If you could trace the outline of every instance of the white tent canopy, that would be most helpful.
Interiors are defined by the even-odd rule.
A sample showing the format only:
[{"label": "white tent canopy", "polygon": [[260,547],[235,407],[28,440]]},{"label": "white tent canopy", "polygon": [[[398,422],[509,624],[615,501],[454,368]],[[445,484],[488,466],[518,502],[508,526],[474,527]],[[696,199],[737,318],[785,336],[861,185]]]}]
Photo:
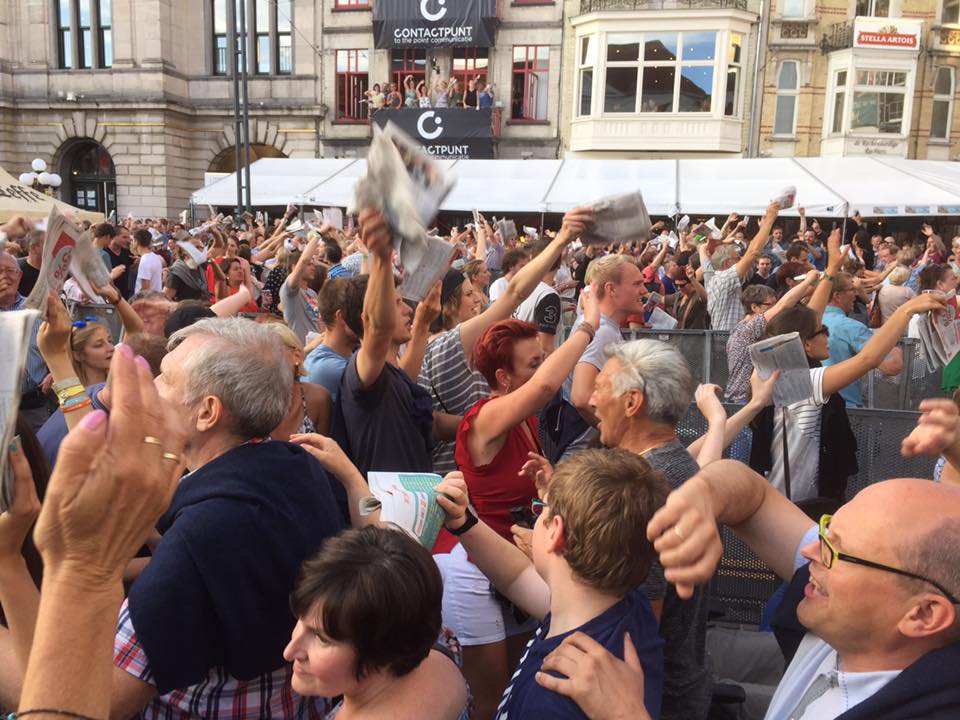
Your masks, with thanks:
[{"label": "white tent canopy", "polygon": [[[806,208],[811,216],[841,217],[859,210],[864,217],[960,215],[960,164],[952,162],[864,157],[860,158],[804,158],[665,160],[453,160],[440,161],[457,179],[456,186],[440,208],[445,211],[526,212],[562,212],[604,197],[639,189],[652,215],[724,215],[731,211],[750,216],[762,215],[771,198],[788,186],[797,187],[797,203]],[[265,158],[251,164],[251,200],[256,207],[282,206],[290,202],[311,206],[348,207],[352,202],[354,185],[366,170],[364,159],[283,159]],[[191,200],[197,205],[232,206],[236,203],[236,175],[232,174],[194,193]],[[796,207],[782,213],[796,216]]]}]

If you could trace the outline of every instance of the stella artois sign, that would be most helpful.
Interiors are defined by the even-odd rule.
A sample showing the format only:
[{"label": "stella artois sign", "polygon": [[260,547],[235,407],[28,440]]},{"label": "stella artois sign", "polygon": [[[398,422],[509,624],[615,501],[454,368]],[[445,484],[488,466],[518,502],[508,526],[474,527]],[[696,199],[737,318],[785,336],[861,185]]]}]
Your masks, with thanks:
[{"label": "stella artois sign", "polygon": [[900,18],[885,18],[857,17],[854,24],[854,47],[866,48],[919,51],[920,47],[922,27],[922,21]]}]

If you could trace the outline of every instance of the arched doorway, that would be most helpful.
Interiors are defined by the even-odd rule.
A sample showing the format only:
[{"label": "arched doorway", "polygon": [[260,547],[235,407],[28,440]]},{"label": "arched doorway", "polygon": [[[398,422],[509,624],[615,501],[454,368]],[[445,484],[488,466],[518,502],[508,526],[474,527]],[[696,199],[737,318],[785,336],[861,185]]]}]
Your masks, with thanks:
[{"label": "arched doorway", "polygon": [[[214,158],[209,167],[208,172],[213,173],[224,173],[228,174],[236,171],[236,150],[234,145],[223,150]],[[273,146],[262,144],[250,144],[250,160],[251,164],[256,161],[263,158],[286,158],[287,156],[281,151]]]},{"label": "arched doorway", "polygon": [[108,214],[116,209],[116,174],[114,164],[108,152],[98,142],[91,140],[79,140],[70,145],[65,151],[62,158],[60,174],[63,179],[62,199],[67,202],[81,209]]}]

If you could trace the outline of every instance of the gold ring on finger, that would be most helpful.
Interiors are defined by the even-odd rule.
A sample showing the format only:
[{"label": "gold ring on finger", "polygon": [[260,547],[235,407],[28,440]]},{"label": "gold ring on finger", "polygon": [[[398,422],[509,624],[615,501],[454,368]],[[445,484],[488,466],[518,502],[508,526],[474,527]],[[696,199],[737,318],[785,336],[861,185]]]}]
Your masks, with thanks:
[{"label": "gold ring on finger", "polygon": [[680,529],[678,525],[674,525],[673,530],[674,532],[681,541],[682,541],[686,540]]},{"label": "gold ring on finger", "polygon": [[180,456],[174,453],[164,452],[162,455],[162,459],[171,460],[175,462],[175,463],[179,463],[181,459]]},{"label": "gold ring on finger", "polygon": [[143,441],[144,443],[149,444],[160,446],[162,445],[161,440],[153,436],[144,436]]}]

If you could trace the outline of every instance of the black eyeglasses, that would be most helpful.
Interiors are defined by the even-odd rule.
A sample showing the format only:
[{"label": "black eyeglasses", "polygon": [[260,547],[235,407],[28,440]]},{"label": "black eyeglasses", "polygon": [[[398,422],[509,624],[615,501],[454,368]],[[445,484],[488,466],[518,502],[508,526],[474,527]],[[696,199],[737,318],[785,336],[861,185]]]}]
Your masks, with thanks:
[{"label": "black eyeglasses", "polygon": [[810,340],[822,334],[829,338],[829,329],[827,326],[823,325],[814,332],[810,337]]},{"label": "black eyeglasses", "polygon": [[954,605],[960,604],[956,597],[941,585],[928,577],[846,554],[839,551],[831,544],[827,536],[832,515],[822,515],[819,524],[820,558],[822,564],[829,570],[838,559],[844,561],[918,580],[932,585]]}]

